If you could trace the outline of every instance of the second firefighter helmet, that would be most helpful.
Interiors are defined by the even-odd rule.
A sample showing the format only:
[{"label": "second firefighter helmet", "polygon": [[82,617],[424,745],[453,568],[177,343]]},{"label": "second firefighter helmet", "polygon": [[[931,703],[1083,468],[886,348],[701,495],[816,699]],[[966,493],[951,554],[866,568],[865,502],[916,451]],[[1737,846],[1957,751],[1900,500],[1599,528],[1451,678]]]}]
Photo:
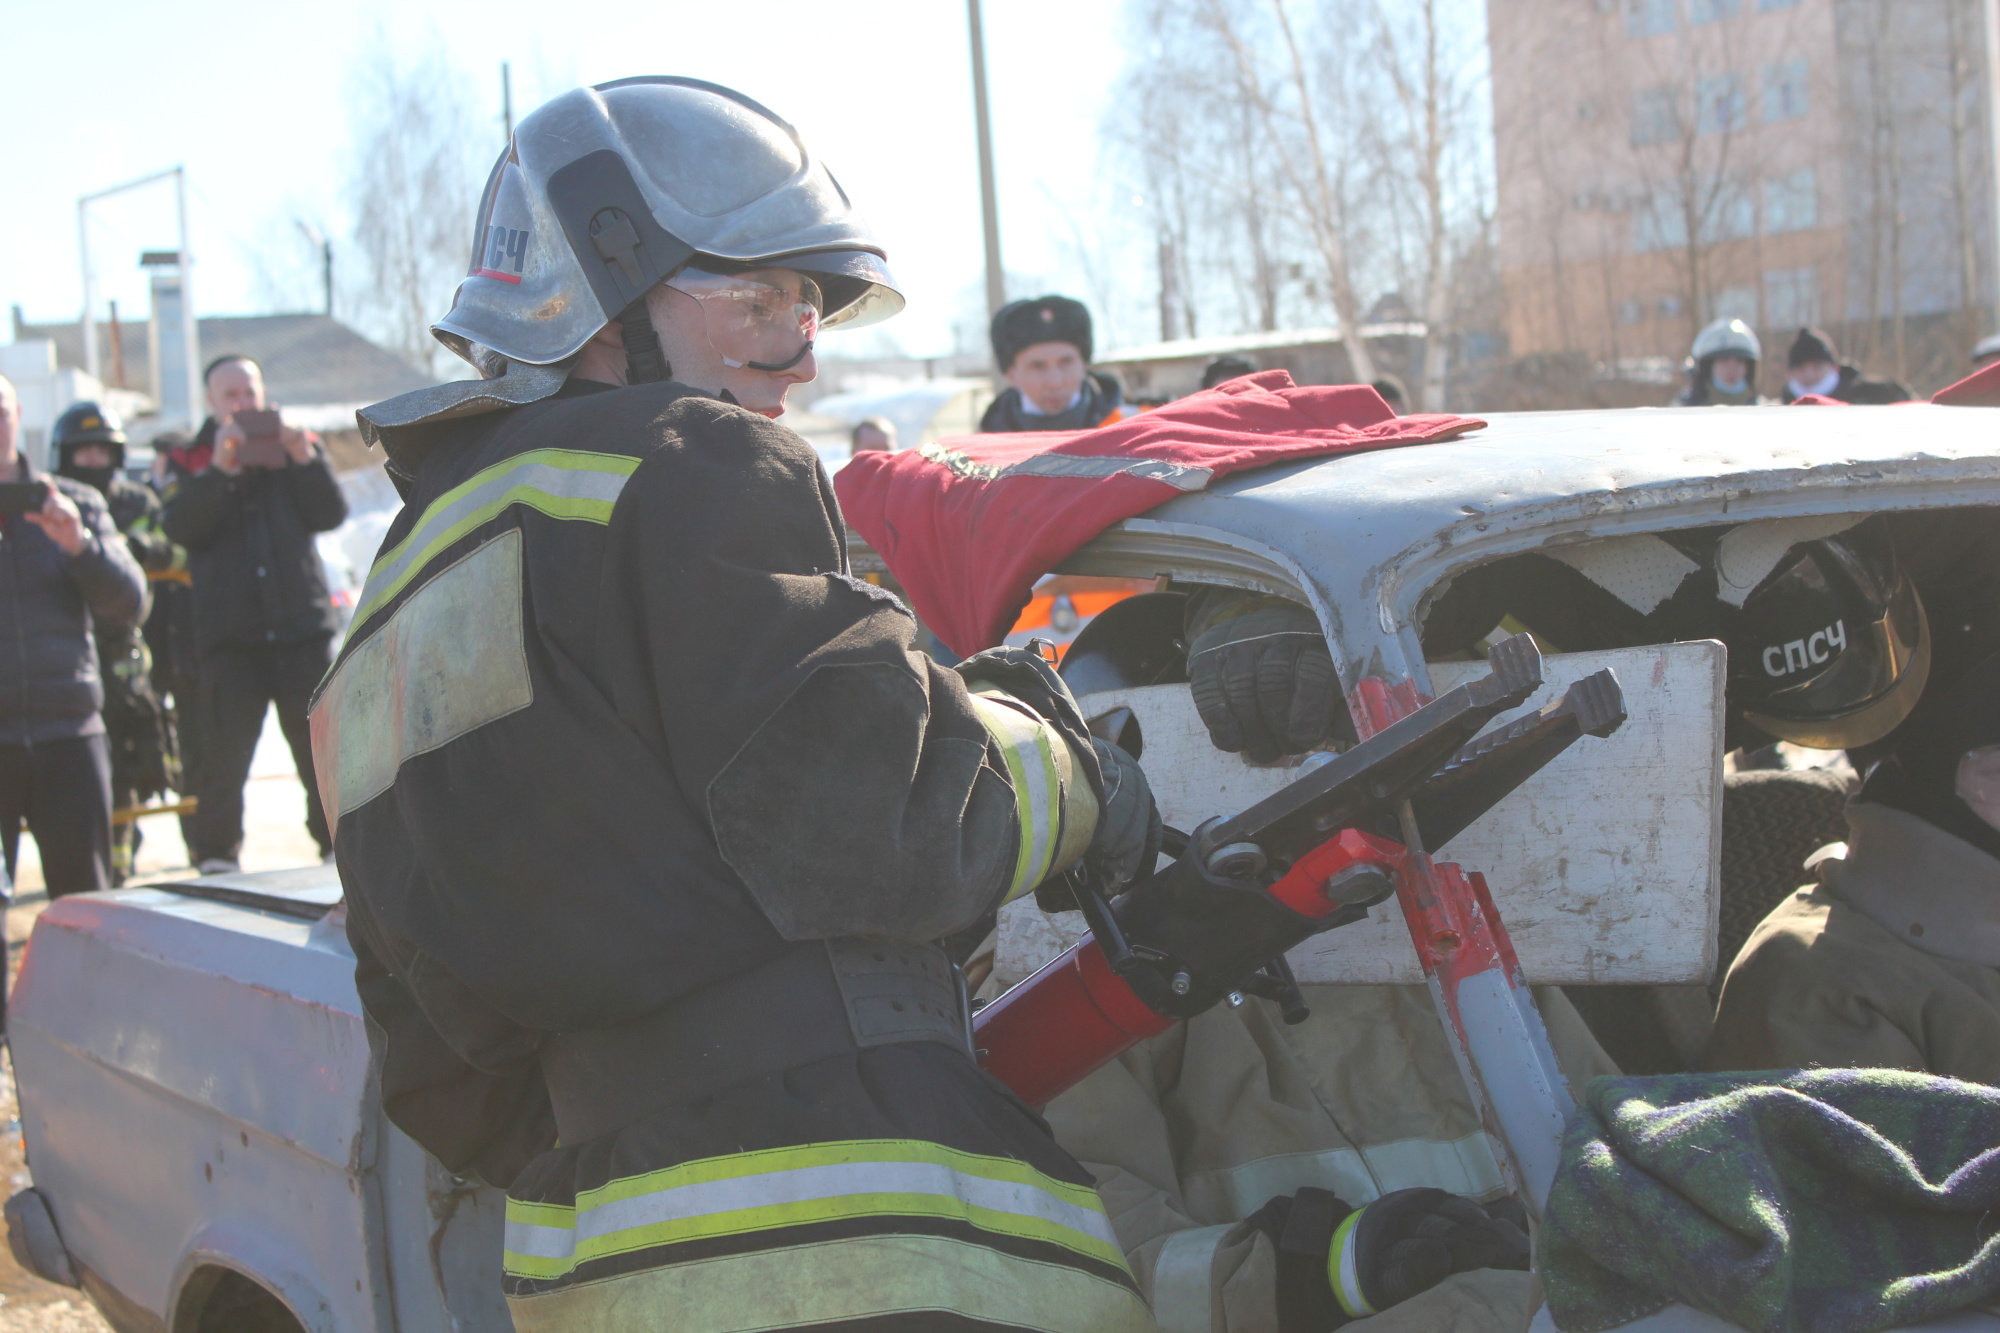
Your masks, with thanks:
[{"label": "second firefighter helmet", "polygon": [[1698,367],[1722,356],[1737,356],[1751,363],[1753,370],[1761,360],[1761,343],[1755,331],[1741,318],[1716,319],[1701,330],[1692,343],[1688,359]]},{"label": "second firefighter helmet", "polygon": [[1836,535],[1794,545],[1745,600],[1724,636],[1729,649],[1730,699],[1745,721],[1776,738],[1819,749],[1847,749],[1881,740],[1910,714],[1923,690],[1930,669],[1930,642],[1926,615],[1917,591],[1898,561],[1891,537],[1879,524],[1868,523]]},{"label": "second firefighter helmet", "polygon": [[73,404],[58,417],[51,430],[50,442],[60,461],[67,462],[70,451],[86,445],[99,444],[109,447],[113,455],[113,467],[123,466],[127,438],[117,414],[95,401],[84,400]]},{"label": "second firefighter helmet", "polygon": [[431,330],[450,350],[483,370],[479,348],[534,366],[563,362],[657,283],[688,267],[719,278],[769,266],[797,270],[817,288],[816,328],[855,327],[887,318],[904,306],[879,244],[868,234],[838,182],[787,122],[743,94],[698,79],[645,75],[570,91],[526,116],[493,169],[479,206],[472,257],[451,309]]}]

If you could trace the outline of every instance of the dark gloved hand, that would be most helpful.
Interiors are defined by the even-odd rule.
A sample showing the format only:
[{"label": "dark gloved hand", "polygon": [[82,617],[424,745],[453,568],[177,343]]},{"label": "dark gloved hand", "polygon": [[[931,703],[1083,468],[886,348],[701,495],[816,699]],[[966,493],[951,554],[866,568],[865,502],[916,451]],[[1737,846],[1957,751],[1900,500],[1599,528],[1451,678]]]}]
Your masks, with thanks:
[{"label": "dark gloved hand", "polygon": [[986,649],[964,660],[954,668],[969,685],[995,684],[1057,726],[1079,749],[1088,744],[1089,732],[1073,696],[1055,668],[1029,648],[1005,646]]},{"label": "dark gloved hand", "polygon": [[1076,881],[1079,874],[1089,872],[1106,898],[1113,896],[1133,880],[1153,870],[1163,843],[1163,822],[1145,776],[1136,759],[1115,744],[1092,737],[1092,745],[1102,779],[1097,827],[1080,867],[1069,873],[1050,877],[1034,890],[1037,903],[1045,913],[1080,910]]},{"label": "dark gloved hand", "polygon": [[1118,745],[1092,738],[1104,782],[1096,833],[1084,859],[1107,898],[1135,879],[1153,870],[1162,849],[1163,823],[1150,787],[1138,761]]},{"label": "dark gloved hand", "polygon": [[1512,1212],[1505,1199],[1488,1208],[1436,1188],[1396,1190],[1355,1211],[1326,1190],[1308,1188],[1272,1199],[1248,1220],[1271,1238],[1277,1249],[1279,1326],[1281,1333],[1318,1333],[1386,1309],[1435,1286],[1453,1274],[1485,1268],[1528,1270],[1531,1249],[1525,1231],[1504,1215]]},{"label": "dark gloved hand", "polygon": [[1191,693],[1217,749],[1245,753],[1256,763],[1319,748],[1328,741],[1341,695],[1332,660],[1316,618],[1308,608],[1282,598],[1219,587],[1202,587],[1190,595],[1186,622]]}]

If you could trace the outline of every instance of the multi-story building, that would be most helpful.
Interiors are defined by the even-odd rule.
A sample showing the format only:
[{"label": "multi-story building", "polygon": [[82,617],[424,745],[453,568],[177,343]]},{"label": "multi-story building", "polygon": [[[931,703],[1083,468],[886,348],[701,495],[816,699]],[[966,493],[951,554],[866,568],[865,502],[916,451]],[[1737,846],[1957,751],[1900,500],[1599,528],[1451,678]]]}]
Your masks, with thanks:
[{"label": "multi-story building", "polygon": [[1983,0],[1487,0],[1492,59],[1501,272],[1514,353],[1579,357],[1609,378],[1672,380],[1697,329],[1713,317],[1742,316],[1765,335],[1767,386],[1782,372],[1784,348],[1799,325],[1827,325],[1872,368],[1928,387],[1958,377],[1969,341],[1992,329],[1995,280],[1992,88]]}]

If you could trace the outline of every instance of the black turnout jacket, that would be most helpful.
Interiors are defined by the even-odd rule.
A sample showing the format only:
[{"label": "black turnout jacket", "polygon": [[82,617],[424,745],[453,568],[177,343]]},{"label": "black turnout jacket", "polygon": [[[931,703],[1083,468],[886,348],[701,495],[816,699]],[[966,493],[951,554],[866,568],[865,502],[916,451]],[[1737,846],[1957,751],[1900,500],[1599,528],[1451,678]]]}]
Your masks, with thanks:
[{"label": "black turnout jacket", "polygon": [[620,389],[574,381],[554,399],[442,424],[390,447],[407,503],[386,537],[341,654],[313,701],[312,731],[321,789],[333,820],[362,1002],[384,1045],[383,1095],[390,1117],[449,1165],[503,1184],[554,1137],[535,1049],[546,1034],[617,1025],[818,939],[859,934],[928,941],[977,922],[1004,898],[1021,843],[1012,785],[960,677],[911,648],[916,623],[895,597],[848,574],[834,491],[813,450],[787,428],[674,383]]}]

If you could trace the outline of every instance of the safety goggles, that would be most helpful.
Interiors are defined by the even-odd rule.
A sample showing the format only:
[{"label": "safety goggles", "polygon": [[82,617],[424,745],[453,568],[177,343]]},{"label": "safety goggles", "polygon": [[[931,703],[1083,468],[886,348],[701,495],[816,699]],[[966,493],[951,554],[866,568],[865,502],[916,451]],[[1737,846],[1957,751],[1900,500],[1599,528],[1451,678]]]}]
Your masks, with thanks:
[{"label": "safety goggles", "polygon": [[708,340],[727,366],[773,372],[788,370],[813,350],[826,302],[818,284],[806,275],[785,269],[762,270],[763,276],[719,274],[687,267],[666,280],[666,285],[696,300],[703,313]]}]

